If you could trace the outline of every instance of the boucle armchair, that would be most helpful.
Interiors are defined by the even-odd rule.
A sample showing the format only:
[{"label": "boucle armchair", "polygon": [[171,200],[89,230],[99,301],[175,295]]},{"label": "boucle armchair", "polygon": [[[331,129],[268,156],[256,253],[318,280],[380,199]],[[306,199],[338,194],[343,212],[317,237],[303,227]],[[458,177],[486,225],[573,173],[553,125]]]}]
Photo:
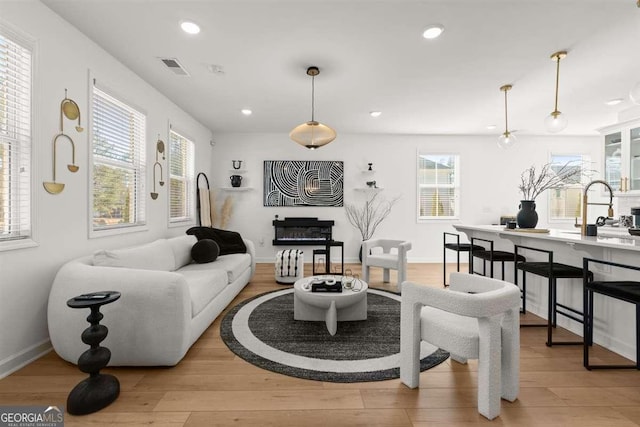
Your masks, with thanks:
[{"label": "boucle armchair", "polygon": [[[362,243],[362,277],[365,282],[369,282],[369,267],[378,267],[383,268],[383,282],[387,284],[390,280],[390,269],[397,270],[397,282],[398,290],[400,293],[402,284],[407,279],[407,253],[411,248],[411,243],[407,241],[384,239],[372,239]],[[382,253],[379,252],[376,248],[382,248]]]},{"label": "boucle armchair", "polygon": [[467,359],[478,359],[478,412],[490,420],[500,415],[500,397],[512,402],[517,398],[519,390],[519,316],[520,294],[518,287],[505,281],[461,273],[451,273],[449,289],[432,288],[408,282],[403,285],[401,308],[401,360],[400,373],[401,381],[410,388],[419,387],[420,361],[420,342],[425,341],[450,352],[452,360],[465,364]]}]

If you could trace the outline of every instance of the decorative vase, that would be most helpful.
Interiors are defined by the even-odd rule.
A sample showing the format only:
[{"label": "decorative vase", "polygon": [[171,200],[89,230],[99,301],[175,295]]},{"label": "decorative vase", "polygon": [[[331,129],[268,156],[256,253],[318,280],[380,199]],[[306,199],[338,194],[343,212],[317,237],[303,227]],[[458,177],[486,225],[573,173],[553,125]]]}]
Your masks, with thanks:
[{"label": "decorative vase", "polygon": [[232,187],[241,187],[242,177],[241,175],[233,175],[229,177],[231,178],[230,179]]},{"label": "decorative vase", "polygon": [[516,221],[519,228],[531,229],[536,227],[538,220],[538,215],[536,211],[535,212],[536,205],[534,200],[520,200],[519,210],[516,217]]}]

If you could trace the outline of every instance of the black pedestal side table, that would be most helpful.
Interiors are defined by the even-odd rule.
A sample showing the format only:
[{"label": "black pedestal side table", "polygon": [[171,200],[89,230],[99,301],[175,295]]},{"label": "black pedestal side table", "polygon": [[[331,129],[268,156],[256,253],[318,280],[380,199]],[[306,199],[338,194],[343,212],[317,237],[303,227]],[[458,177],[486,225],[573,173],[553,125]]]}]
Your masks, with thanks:
[{"label": "black pedestal side table", "polygon": [[109,405],[119,396],[120,386],[118,379],[112,375],[99,373],[99,370],[107,365],[111,356],[110,349],[98,345],[107,337],[108,327],[98,324],[104,317],[100,310],[100,306],[116,301],[122,295],[114,290],[81,295],[68,300],[67,305],[72,308],[90,308],[91,312],[87,319],[91,326],[84,330],[81,336],[82,341],[91,347],[78,358],[78,366],[81,371],[89,374],[90,376],[76,385],[69,395],[67,401],[67,411],[73,415],[83,415],[95,412]]}]

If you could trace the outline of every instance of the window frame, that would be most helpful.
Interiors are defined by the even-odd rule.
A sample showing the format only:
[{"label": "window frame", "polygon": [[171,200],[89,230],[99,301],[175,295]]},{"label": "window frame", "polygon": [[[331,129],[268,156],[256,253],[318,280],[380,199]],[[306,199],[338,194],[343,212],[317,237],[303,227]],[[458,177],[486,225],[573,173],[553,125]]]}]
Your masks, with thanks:
[{"label": "window frame", "polygon": [[[456,221],[460,219],[460,209],[461,205],[460,201],[461,181],[461,157],[459,153],[451,152],[434,152],[422,150],[418,150],[416,157],[416,214],[417,222],[421,223],[445,221]],[[454,189],[454,215],[450,216],[420,216],[420,194],[422,188],[450,188]],[[424,156],[454,157],[454,182],[451,184],[440,185],[434,184],[420,184],[420,158]]]},{"label": "window frame", "polygon": [[559,152],[551,152],[549,155],[549,163],[553,162],[555,157],[580,157],[583,173],[581,177],[580,183],[558,189],[550,188],[547,192],[547,209],[548,221],[550,224],[554,223],[558,224],[565,223],[573,223],[577,218],[581,218],[582,212],[582,204],[580,201],[580,211],[577,217],[576,216],[564,217],[552,216],[553,202],[552,204],[553,191],[566,189],[569,188],[582,190],[589,180],[589,178],[583,174],[585,170],[590,170],[589,166],[592,164],[591,153],[577,153],[573,152],[569,153]]},{"label": "window frame", "polygon": [[[146,161],[147,139],[147,114],[145,110],[130,102],[128,98],[122,96],[116,91],[98,82],[96,78],[89,77],[89,112],[88,116],[89,140],[90,145],[88,151],[89,160],[88,165],[89,172],[88,191],[89,195],[88,214],[88,224],[89,238],[97,238],[114,235],[144,231],[148,230],[147,219],[147,199],[146,188],[147,174]],[[120,225],[116,224],[110,226],[96,228],[93,223],[94,199],[94,168],[96,164],[96,157],[94,153],[94,105],[95,101],[94,88],[96,89],[143,116],[143,128],[140,133],[140,139],[141,147],[136,150],[139,157],[137,161],[138,169],[133,168],[136,172],[136,182],[140,184],[135,189],[137,203],[136,208],[136,215],[142,216],[133,224]],[[98,163],[119,167],[124,166],[113,160]]]},{"label": "window frame", "polygon": [[[176,227],[188,225],[192,225],[196,223],[195,178],[195,140],[183,132],[175,129],[170,125],[167,152],[167,176],[169,184],[167,194],[167,214],[169,227]],[[173,160],[172,151],[172,139],[174,134],[189,144],[187,148],[190,152],[185,160],[191,164],[183,165],[185,171],[185,175],[172,175],[172,164]],[[187,212],[187,216],[176,217],[172,217],[171,207],[172,189],[173,179],[178,179],[186,183],[186,188],[185,193],[188,199],[183,201],[183,206]]]},{"label": "window frame", "polygon": [[[19,235],[0,236],[0,252],[38,246],[37,240],[37,188],[41,188],[38,184],[39,179],[37,163],[37,158],[39,151],[34,141],[39,140],[39,134],[35,125],[37,118],[35,104],[36,94],[38,90],[37,85],[38,44],[36,40],[0,18],[0,31],[4,38],[30,52],[29,87],[30,91],[28,120],[29,121],[28,160],[24,163],[28,164],[28,176],[20,186],[20,179],[15,186],[19,186],[18,192],[22,191],[22,185],[28,186],[24,194],[20,195],[27,198],[29,206],[21,216],[28,221],[28,229],[26,233]],[[15,190],[8,193],[10,197]]]}]

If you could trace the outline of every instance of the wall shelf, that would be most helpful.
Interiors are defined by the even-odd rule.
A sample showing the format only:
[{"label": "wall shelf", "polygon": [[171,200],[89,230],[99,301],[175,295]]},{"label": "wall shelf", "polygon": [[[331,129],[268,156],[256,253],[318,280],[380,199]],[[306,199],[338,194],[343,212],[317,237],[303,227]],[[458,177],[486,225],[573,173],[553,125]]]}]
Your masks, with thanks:
[{"label": "wall shelf", "polygon": [[230,174],[235,175],[241,175],[246,173],[248,171],[245,169],[230,169],[229,172]]},{"label": "wall shelf", "polygon": [[241,192],[253,190],[253,188],[251,187],[222,187],[219,189],[223,191],[236,192]]},{"label": "wall shelf", "polygon": [[353,189],[355,190],[353,191],[366,192],[378,192],[384,190],[384,188],[380,187],[373,188],[365,187],[358,187]]}]

